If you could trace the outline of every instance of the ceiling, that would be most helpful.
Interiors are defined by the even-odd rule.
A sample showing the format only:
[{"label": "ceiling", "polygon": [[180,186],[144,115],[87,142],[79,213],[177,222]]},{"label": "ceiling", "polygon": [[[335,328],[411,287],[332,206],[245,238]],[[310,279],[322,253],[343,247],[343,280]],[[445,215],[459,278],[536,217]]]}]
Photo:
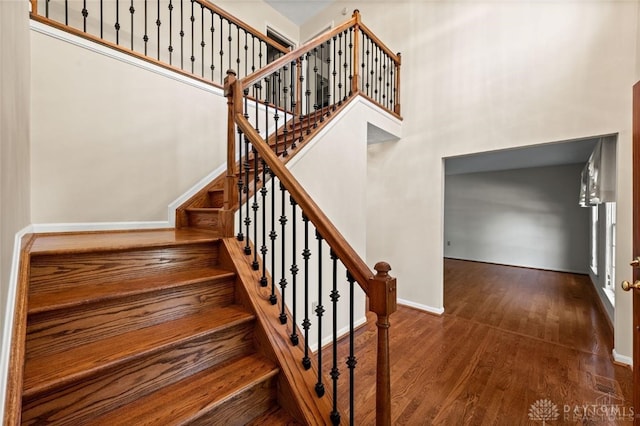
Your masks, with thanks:
[{"label": "ceiling", "polygon": [[586,163],[600,137],[545,144],[521,148],[509,149],[455,157],[445,158],[445,174],[449,175],[526,168],[551,166],[569,164]]},{"label": "ceiling", "polygon": [[335,0],[264,0],[277,11],[289,19],[297,25],[302,25],[330,4],[335,2]]}]

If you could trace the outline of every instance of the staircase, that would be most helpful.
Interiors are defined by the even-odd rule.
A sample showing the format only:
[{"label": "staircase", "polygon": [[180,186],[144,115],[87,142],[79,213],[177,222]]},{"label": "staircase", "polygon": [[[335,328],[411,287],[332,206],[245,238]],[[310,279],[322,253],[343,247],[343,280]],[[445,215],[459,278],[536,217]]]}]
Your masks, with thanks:
[{"label": "staircase", "polygon": [[299,424],[278,405],[278,366],[260,350],[255,336],[256,317],[239,299],[235,272],[221,262],[221,243],[215,232],[188,230],[174,230],[37,236],[31,248],[26,345],[22,402],[22,424],[86,424],[121,425],[218,424],[233,425],[256,424]]}]

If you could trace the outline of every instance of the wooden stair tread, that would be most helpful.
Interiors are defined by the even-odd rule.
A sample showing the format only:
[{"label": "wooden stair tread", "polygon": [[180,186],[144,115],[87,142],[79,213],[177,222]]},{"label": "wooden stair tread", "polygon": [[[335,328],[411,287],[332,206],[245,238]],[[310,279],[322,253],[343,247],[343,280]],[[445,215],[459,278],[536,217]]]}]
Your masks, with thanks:
[{"label": "wooden stair tread", "polygon": [[152,292],[173,287],[178,287],[205,281],[212,281],[219,282],[233,278],[236,273],[213,267],[203,267],[186,270],[172,271],[157,275],[151,275],[134,279],[125,280],[115,283],[106,283],[94,282],[90,284],[81,284],[51,291],[37,292],[32,292],[29,297],[28,314],[34,314],[58,309],[67,308],[117,298]]},{"label": "wooden stair tread", "polygon": [[254,320],[255,316],[238,306],[233,305],[212,310],[206,310],[171,321],[128,332],[102,340],[72,348],[63,352],[26,360],[24,372],[24,386],[23,397],[31,396],[113,367],[122,363],[175,346],[183,342]]},{"label": "wooden stair tread", "polygon": [[184,424],[192,420],[233,398],[237,394],[255,384],[266,380],[278,374],[279,370],[272,362],[257,354],[252,354],[195,374],[171,385],[164,387],[133,402],[92,420],[89,424],[96,425],[153,425],[164,426],[170,424]]},{"label": "wooden stair tread", "polygon": [[172,229],[107,232],[91,232],[60,234],[37,234],[30,251],[31,255],[74,253],[82,253],[96,251],[113,251],[140,248],[171,246],[186,244],[194,244],[219,241],[218,232],[185,228],[183,229]]},{"label": "wooden stair tread", "polygon": [[276,406],[262,415],[254,419],[245,426],[264,426],[268,425],[289,426],[302,426],[302,424],[297,421],[289,414],[285,410],[278,406]]}]

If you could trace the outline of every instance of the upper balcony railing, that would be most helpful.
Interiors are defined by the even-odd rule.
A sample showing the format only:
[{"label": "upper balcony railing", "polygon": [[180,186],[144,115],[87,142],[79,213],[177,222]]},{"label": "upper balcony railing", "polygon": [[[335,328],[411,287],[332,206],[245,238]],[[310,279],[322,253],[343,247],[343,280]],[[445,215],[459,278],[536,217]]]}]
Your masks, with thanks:
[{"label": "upper balcony railing", "polygon": [[30,0],[33,19],[175,71],[221,87],[227,70],[234,67],[241,76],[249,75],[290,50],[277,42],[206,0]]}]

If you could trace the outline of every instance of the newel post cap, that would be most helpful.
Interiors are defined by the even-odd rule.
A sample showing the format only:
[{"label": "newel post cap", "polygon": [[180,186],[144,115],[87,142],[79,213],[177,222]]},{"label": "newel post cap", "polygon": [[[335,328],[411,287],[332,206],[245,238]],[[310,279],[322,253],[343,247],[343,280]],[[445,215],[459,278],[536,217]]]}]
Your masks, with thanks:
[{"label": "newel post cap", "polygon": [[224,95],[228,97],[229,95],[230,97],[232,92],[231,90],[231,86],[235,83],[237,74],[235,70],[231,69],[228,69],[226,73],[227,74],[225,78],[224,79]]},{"label": "newel post cap", "polygon": [[386,262],[379,262],[373,267],[377,272],[375,276],[370,279],[369,293],[370,309],[379,316],[387,316],[396,311],[397,307],[396,279],[388,274],[392,267]]}]

